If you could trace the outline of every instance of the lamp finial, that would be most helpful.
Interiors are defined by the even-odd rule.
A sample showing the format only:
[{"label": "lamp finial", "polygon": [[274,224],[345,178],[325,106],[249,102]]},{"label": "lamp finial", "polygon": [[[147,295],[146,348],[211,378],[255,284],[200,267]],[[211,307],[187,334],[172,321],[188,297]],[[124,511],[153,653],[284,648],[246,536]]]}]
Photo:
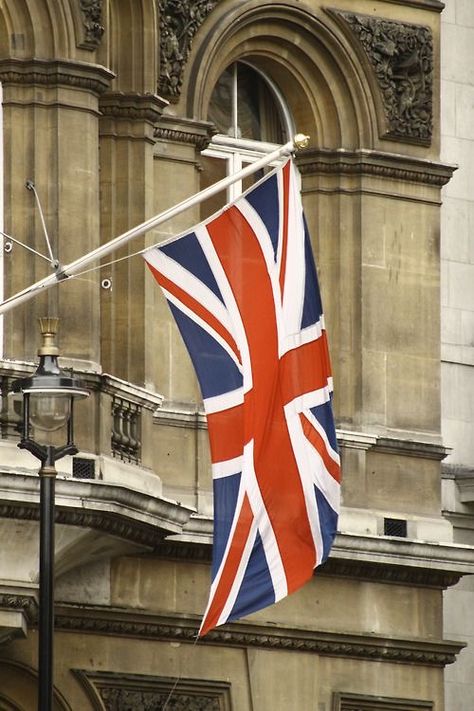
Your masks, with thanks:
[{"label": "lamp finial", "polygon": [[42,337],[42,343],[38,350],[38,356],[55,356],[59,355],[59,349],[56,343],[56,336],[59,322],[59,318],[55,317],[40,317],[39,319],[40,329]]}]

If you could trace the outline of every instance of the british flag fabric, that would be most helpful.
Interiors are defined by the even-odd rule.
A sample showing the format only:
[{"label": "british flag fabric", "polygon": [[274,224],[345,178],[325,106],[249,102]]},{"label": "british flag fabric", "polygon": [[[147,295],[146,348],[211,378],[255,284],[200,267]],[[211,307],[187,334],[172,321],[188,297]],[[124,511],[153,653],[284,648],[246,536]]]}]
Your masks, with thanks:
[{"label": "british flag fabric", "polygon": [[163,290],[192,359],[200,385],[208,424],[214,491],[214,527],[212,579],[209,601],[199,633],[201,637],[214,627],[269,606],[301,587],[312,576],[314,568],[327,558],[336,533],[340,491],[340,467],[332,409],[332,381],[324,321],[316,273],[299,190],[299,174],[290,159],[216,215],[183,235],[144,253],[146,261]]}]

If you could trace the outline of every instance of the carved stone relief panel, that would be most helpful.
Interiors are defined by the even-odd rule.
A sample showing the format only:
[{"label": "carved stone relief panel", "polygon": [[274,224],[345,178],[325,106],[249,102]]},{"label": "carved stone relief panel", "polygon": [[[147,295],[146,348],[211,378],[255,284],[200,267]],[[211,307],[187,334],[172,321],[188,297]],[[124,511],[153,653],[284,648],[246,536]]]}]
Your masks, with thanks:
[{"label": "carved stone relief panel", "polygon": [[334,693],[334,702],[333,707],[334,711],[433,711],[433,702],[424,700],[420,700],[393,698],[345,693]]},{"label": "carved stone relief panel", "polygon": [[330,12],[348,25],[361,44],[374,71],[381,94],[387,128],[382,137],[392,139],[427,144],[431,142],[433,123],[433,38],[430,28],[371,16],[333,10]]},{"label": "carved stone relief panel", "polygon": [[75,673],[88,691],[91,698],[95,701],[94,708],[109,711],[123,711],[128,708],[137,711],[155,711],[165,706],[170,711],[231,711],[230,695],[230,684],[225,682],[181,678],[177,683],[173,678],[144,675],[122,674],[111,672],[90,672],[83,670],[75,670]]},{"label": "carved stone relief panel", "polygon": [[82,16],[82,22],[84,31],[84,35],[83,39],[78,46],[85,49],[94,50],[99,46],[105,30],[102,24],[102,0],[78,0]]},{"label": "carved stone relief panel", "polygon": [[184,0],[159,0],[160,20],[160,75],[158,89],[158,93],[172,101],[178,101],[183,81],[183,72],[190,53],[193,39],[198,29],[220,0],[192,0],[188,3]]}]

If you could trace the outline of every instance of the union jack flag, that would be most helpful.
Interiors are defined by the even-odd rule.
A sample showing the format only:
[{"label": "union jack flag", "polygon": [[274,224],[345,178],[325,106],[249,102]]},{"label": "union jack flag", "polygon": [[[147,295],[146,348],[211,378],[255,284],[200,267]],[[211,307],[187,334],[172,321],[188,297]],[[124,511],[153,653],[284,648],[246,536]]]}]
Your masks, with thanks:
[{"label": "union jack flag", "polygon": [[318,283],[299,191],[299,176],[290,159],[237,200],[187,234],[145,252],[145,259],[163,290],[188,349],[199,380],[208,424],[214,488],[214,540],[210,598],[199,633],[201,637],[214,627],[262,609],[301,587],[312,575],[314,568],[326,559],[336,533],[340,491],[340,467],[332,410],[332,379]]}]

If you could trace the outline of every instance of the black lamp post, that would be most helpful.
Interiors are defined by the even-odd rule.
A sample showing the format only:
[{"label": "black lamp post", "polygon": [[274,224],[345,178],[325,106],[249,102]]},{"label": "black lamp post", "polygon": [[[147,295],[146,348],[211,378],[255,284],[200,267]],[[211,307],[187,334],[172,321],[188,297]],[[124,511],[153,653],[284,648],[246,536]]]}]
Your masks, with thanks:
[{"label": "black lamp post", "polygon": [[[74,455],[79,451],[73,442],[73,399],[86,397],[90,394],[82,382],[60,369],[57,360],[60,351],[56,345],[56,335],[59,318],[39,318],[42,337],[42,344],[38,351],[39,365],[33,377],[16,380],[12,385],[12,392],[22,394],[23,403],[22,438],[17,447],[28,450],[42,463],[39,471],[40,481],[39,618],[38,668],[39,672],[38,691],[38,711],[51,711],[53,699],[53,645],[54,623],[54,530],[56,461],[66,455]],[[61,429],[67,424],[67,442],[60,446],[36,441],[31,435],[32,427],[37,438],[48,441],[51,433]]]}]

